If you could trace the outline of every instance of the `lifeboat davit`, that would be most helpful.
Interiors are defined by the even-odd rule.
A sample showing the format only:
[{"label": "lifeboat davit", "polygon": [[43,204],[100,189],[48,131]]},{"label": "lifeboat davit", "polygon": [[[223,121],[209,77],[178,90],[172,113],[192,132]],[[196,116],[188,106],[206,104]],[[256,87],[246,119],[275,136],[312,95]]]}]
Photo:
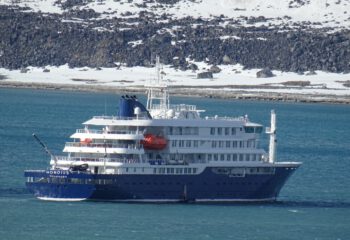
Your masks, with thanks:
[{"label": "lifeboat davit", "polygon": [[167,141],[164,137],[160,136],[158,136],[151,134],[145,134],[144,136],[144,140],[141,141],[141,143],[145,149],[154,150],[160,150],[164,149],[167,145]]}]

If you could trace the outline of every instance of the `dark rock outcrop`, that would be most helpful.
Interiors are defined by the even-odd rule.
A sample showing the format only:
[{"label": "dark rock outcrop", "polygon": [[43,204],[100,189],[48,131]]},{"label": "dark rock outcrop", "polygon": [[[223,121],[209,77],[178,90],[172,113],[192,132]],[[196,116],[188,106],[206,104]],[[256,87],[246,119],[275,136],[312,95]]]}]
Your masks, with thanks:
[{"label": "dark rock outcrop", "polygon": [[215,66],[210,67],[210,72],[214,73],[218,73],[222,71],[221,70],[218,66],[214,65]]},{"label": "dark rock outcrop", "polygon": [[264,68],[264,69],[257,72],[256,74],[257,78],[266,78],[273,77],[274,75],[270,69],[268,68]]},{"label": "dark rock outcrop", "polygon": [[200,79],[208,78],[211,79],[213,78],[213,73],[209,71],[207,72],[205,72],[197,73],[197,78]]}]

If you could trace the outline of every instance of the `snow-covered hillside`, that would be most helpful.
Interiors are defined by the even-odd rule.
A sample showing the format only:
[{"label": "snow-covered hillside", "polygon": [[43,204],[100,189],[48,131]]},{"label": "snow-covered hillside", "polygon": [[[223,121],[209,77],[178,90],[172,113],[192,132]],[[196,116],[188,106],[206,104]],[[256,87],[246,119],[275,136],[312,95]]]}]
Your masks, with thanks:
[{"label": "snow-covered hillside", "polygon": [[[201,90],[203,95],[208,90],[231,92],[240,91],[257,94],[261,93],[323,95],[350,98],[350,0],[97,0],[0,0],[0,86],[17,82],[24,84],[65,84],[71,86],[86,86],[124,88],[140,88],[152,75],[155,55],[159,55],[169,76],[169,84],[178,89],[183,88]],[[271,78],[256,78],[261,69],[272,69]],[[214,73],[212,77],[197,77],[209,73]],[[218,68],[222,71],[214,72]]]},{"label": "snow-covered hillside", "polygon": [[338,29],[350,28],[350,0],[157,0],[56,0],[0,0],[0,4],[9,5],[17,5],[23,7],[28,7],[34,11],[40,11],[44,13],[55,13],[62,14],[69,9],[93,9],[95,12],[100,13],[102,18],[122,17],[129,17],[138,15],[143,11],[148,11],[153,13],[158,16],[165,14],[169,15],[174,19],[184,18],[188,16],[196,18],[201,17],[206,19],[221,16],[229,18],[256,17],[263,16],[269,19],[270,24],[292,24],[296,22],[309,22],[315,27],[330,27]]}]

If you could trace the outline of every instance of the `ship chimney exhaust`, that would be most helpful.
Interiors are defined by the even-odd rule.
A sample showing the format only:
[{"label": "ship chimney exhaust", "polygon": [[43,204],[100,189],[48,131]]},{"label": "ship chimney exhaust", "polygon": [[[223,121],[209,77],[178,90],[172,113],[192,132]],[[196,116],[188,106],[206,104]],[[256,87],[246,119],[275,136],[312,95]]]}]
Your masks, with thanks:
[{"label": "ship chimney exhaust", "polygon": [[276,133],[276,114],[274,110],[271,110],[271,124],[270,131],[268,132],[270,135],[269,152],[269,163],[274,163],[276,160],[276,146],[277,142]]}]

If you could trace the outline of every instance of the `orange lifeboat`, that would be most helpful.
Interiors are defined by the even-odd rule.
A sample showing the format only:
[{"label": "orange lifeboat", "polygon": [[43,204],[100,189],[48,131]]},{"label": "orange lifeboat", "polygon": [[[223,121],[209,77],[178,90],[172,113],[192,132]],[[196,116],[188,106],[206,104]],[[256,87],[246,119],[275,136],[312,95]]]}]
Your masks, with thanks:
[{"label": "orange lifeboat", "polygon": [[158,136],[151,134],[145,134],[144,136],[144,140],[141,141],[141,143],[145,149],[152,150],[160,150],[164,149],[167,145],[167,141],[164,137],[160,136]]},{"label": "orange lifeboat", "polygon": [[86,145],[90,144],[91,142],[92,144],[92,139],[86,138],[84,139],[80,139],[80,143]]}]

